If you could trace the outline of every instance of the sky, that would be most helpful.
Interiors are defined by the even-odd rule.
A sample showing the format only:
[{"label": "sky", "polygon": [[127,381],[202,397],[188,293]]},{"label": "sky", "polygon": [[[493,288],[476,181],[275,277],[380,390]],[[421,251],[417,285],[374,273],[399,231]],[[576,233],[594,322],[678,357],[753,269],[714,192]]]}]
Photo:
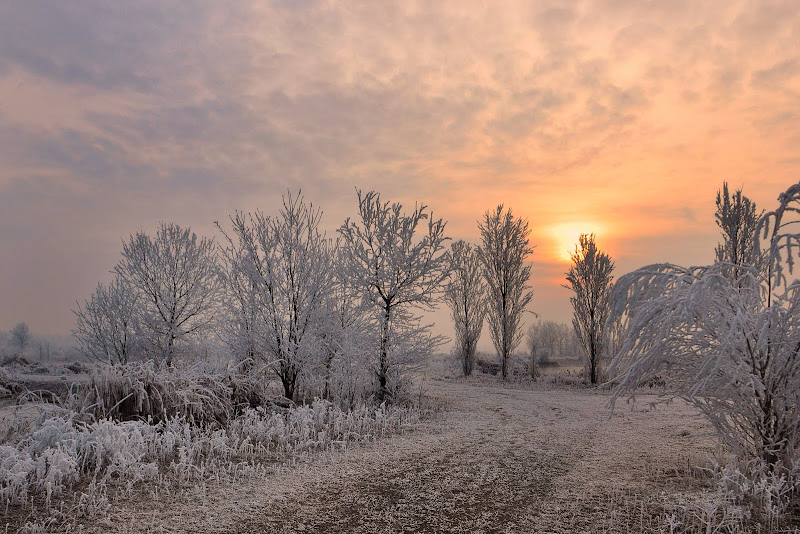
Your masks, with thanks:
[{"label": "sky", "polygon": [[[713,219],[715,194],[725,180],[767,210],[775,207],[778,194],[800,178],[800,14],[796,1],[559,1],[327,2],[307,0],[238,3],[171,0],[51,2],[0,2],[0,331],[25,320],[34,334],[63,334],[73,328],[75,303],[89,297],[98,282],[107,282],[127,236],[138,231],[153,232],[160,221],[175,222],[203,235],[218,236],[212,224],[237,210],[276,213],[284,193],[301,189],[307,200],[321,207],[330,236],[356,209],[356,189],[380,191],[382,198],[411,206],[420,201],[447,222],[448,235],[476,243],[481,215],[502,202],[531,224],[533,301],[530,309],[546,320],[569,321],[569,291],[563,287],[569,253],[580,233],[595,232],[599,246],[615,259],[617,276],[649,263],[709,264],[720,236]],[[449,335],[448,314],[441,312],[436,329]]]}]

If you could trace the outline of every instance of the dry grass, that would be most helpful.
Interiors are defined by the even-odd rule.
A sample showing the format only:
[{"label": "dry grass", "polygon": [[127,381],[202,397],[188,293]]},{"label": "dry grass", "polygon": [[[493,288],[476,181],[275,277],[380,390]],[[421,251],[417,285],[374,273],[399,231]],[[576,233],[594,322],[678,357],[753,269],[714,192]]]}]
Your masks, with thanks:
[{"label": "dry grass", "polygon": [[345,449],[353,443],[367,443],[416,423],[420,413],[411,407],[361,406],[346,412],[323,400],[307,406],[276,405],[258,397],[259,407],[250,407],[256,388],[243,378],[192,370],[183,374],[140,365],[114,371],[93,378],[90,390],[72,394],[64,404],[28,404],[18,410],[0,447],[0,504],[6,530],[41,532],[71,530],[107,518],[115,506],[139,495],[145,487],[151,496],[225,481],[231,483],[262,472],[275,462],[292,461],[306,453]]}]

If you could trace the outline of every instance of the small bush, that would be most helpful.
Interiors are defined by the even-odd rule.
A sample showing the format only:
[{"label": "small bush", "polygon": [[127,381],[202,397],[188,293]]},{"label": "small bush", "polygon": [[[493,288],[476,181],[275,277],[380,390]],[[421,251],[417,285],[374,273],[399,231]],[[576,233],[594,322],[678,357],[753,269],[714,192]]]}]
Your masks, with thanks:
[{"label": "small bush", "polygon": [[660,531],[667,533],[696,533],[723,532],[732,534],[758,532],[798,532],[798,490],[800,486],[800,470],[795,466],[775,471],[759,459],[746,464],[740,460],[732,459],[724,462],[712,461],[711,468],[698,468],[698,476],[710,478],[713,485],[711,489],[689,497],[678,497],[679,503],[671,502],[675,498],[662,500],[664,513]]}]

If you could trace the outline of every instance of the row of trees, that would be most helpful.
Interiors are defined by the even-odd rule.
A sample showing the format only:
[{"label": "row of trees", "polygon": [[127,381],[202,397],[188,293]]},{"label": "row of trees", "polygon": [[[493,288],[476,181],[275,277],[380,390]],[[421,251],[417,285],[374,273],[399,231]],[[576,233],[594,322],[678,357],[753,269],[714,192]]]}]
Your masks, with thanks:
[{"label": "row of trees", "polygon": [[299,194],[286,196],[278,216],[235,213],[227,226],[216,223],[223,237],[220,244],[172,224],[160,224],[154,238],[140,231],[125,243],[111,284],[98,286],[91,298],[75,309],[77,321],[74,333],[86,354],[113,364],[125,364],[133,359],[154,358],[171,367],[176,354],[213,335],[226,344],[245,366],[261,361],[271,364],[288,398],[293,398],[304,375],[320,364],[325,370],[325,395],[329,394],[331,368],[337,356],[376,352],[378,356],[372,367],[380,401],[390,395],[400,379],[400,368],[419,354],[433,349],[439,342],[410,310],[431,306],[450,265],[443,249],[445,222],[431,218],[423,232],[419,226],[431,217],[426,206],[419,204],[411,214],[404,214],[400,205],[381,201],[378,194],[358,192],[359,216],[340,227],[338,240],[329,239],[320,228],[322,213]]},{"label": "row of trees", "polygon": [[[472,372],[484,318],[488,318],[489,328],[494,346],[501,359],[502,378],[508,377],[511,356],[523,338],[522,317],[533,295],[529,285],[530,267],[525,260],[533,252],[529,239],[530,231],[526,220],[517,218],[501,205],[496,210],[487,212],[479,225],[481,245],[476,248],[461,240],[452,245],[452,273],[446,291],[446,298],[454,321],[456,337],[455,349],[466,377]],[[601,378],[600,367],[602,358],[610,344],[606,327],[614,264],[608,255],[597,248],[594,235],[583,234],[571,257],[573,264],[567,275],[568,287],[573,293],[571,300],[574,310],[573,323],[574,335],[564,333],[560,324],[546,322],[534,325],[528,334],[532,375],[536,376],[536,359],[545,356],[574,356],[582,350],[586,357],[589,380],[595,385]]]},{"label": "row of trees", "polygon": [[[571,254],[572,265],[566,275],[567,284],[563,286],[573,291],[570,301],[574,310],[572,324],[582,353],[585,357],[587,377],[594,385],[604,379],[602,368],[602,360],[621,349],[627,323],[619,317],[609,322],[611,296],[614,286],[612,273],[615,266],[609,255],[598,248],[593,234],[582,234],[575,249]],[[754,281],[746,276],[753,267],[762,270],[768,267],[762,252],[758,252],[758,241],[757,228],[764,212],[758,212],[754,203],[738,189],[732,196],[725,182],[722,189],[717,194],[715,220],[723,235],[723,240],[715,249],[716,269],[741,290],[746,286],[754,290]],[[529,345],[535,366],[536,354],[542,352],[542,347],[550,345],[558,329],[555,324],[542,323],[529,332]],[[621,299],[630,306],[634,306],[641,297],[632,300]],[[653,270],[647,266],[642,272],[649,273]],[[791,267],[792,259],[790,254],[786,259]],[[626,290],[620,286],[620,293]],[[636,336],[629,330],[628,335]]]},{"label": "row of trees", "polygon": [[403,383],[409,368],[445,341],[420,320],[419,311],[432,309],[443,295],[453,311],[458,349],[463,358],[465,375],[471,372],[484,318],[488,318],[493,341],[503,363],[503,377],[508,375],[509,359],[522,337],[521,318],[532,296],[528,282],[531,267],[524,262],[530,253],[528,224],[501,206],[485,215],[479,226],[483,242],[478,248],[459,240],[446,252],[445,221],[434,218],[426,205],[419,204],[406,214],[400,204],[382,201],[378,193],[358,191],[358,216],[346,220],[333,240],[321,230],[322,212],[299,195],[286,195],[278,215],[234,213],[226,224],[216,223],[222,237],[219,243],[173,224],[161,223],[154,237],[138,231],[125,242],[111,283],[99,284],[91,298],[77,306],[75,335],[86,355],[114,364],[124,364],[135,359],[152,358],[172,367],[175,357],[211,337],[222,341],[246,367],[266,361],[280,380],[286,397],[294,399],[301,383],[317,381],[323,395],[329,396],[346,369],[351,381],[373,381],[377,400],[390,398]]},{"label": "row of trees", "polygon": [[[572,290],[573,328],[587,360],[587,370],[592,384],[600,380],[603,356],[613,356],[609,372],[617,383],[616,396],[634,392],[638,385],[658,374],[666,377],[679,393],[707,416],[725,442],[744,460],[754,460],[772,472],[789,473],[793,477],[800,445],[800,281],[792,275],[800,246],[800,182],[779,196],[777,209],[764,214],[740,189],[731,194],[726,182],[716,197],[715,219],[723,238],[716,248],[714,265],[688,268],[670,264],[648,265],[623,276],[614,284],[611,275],[614,265],[609,256],[597,249],[593,235],[582,235],[573,254],[566,287]],[[556,328],[541,322],[530,337],[531,352],[539,351]]]},{"label": "row of trees", "polygon": [[490,333],[495,349],[501,360],[501,369],[504,380],[508,377],[511,357],[523,338],[522,320],[525,309],[532,299],[533,294],[529,285],[530,266],[524,263],[533,250],[530,244],[528,222],[513,215],[512,210],[501,205],[492,211],[487,211],[479,225],[482,245],[474,248],[464,241],[455,242],[452,247],[452,275],[446,290],[446,301],[450,307],[456,333],[455,348],[465,376],[469,375],[474,367],[478,342],[482,330],[484,318],[488,319]]},{"label": "row of trees", "polygon": [[[338,239],[328,238],[320,229],[322,214],[299,195],[286,197],[278,216],[237,213],[230,217],[230,226],[217,225],[223,237],[220,244],[172,224],[161,224],[154,238],[139,231],[125,243],[111,284],[99,285],[91,299],[78,306],[75,334],[86,354],[117,364],[144,357],[161,359],[169,366],[186,341],[214,333],[247,365],[263,360],[272,364],[288,398],[294,397],[301,377],[315,366],[323,370],[325,396],[330,393],[335,364],[346,356],[374,354],[370,368],[380,400],[392,395],[408,366],[443,342],[419,318],[417,311],[434,307],[442,291],[451,310],[455,328],[455,346],[466,376],[472,372],[484,320],[488,321],[493,344],[501,360],[503,378],[508,376],[510,358],[522,339],[522,316],[532,297],[526,260],[531,253],[528,223],[501,205],[485,214],[479,223],[480,247],[459,240],[445,253],[445,222],[433,218],[424,204],[405,215],[401,205],[382,201],[376,192],[358,192],[358,217],[346,221],[338,230]],[[573,330],[587,361],[587,378],[594,384],[602,379],[602,364],[632,312],[608,322],[614,261],[596,246],[594,235],[583,235],[571,256],[573,263],[566,277],[574,311]],[[731,199],[726,185],[717,200],[717,219],[725,238],[716,251],[719,269],[742,288],[750,266],[743,258],[753,257],[753,236],[758,215],[752,202],[737,191]],[[530,333],[531,352],[546,345],[547,326]]]},{"label": "row of trees", "polygon": [[[99,285],[91,299],[78,308],[75,334],[87,354],[116,364],[143,357],[163,359],[169,367],[184,341],[213,332],[244,362],[272,361],[287,397],[292,398],[312,354],[322,357],[325,396],[330,394],[332,367],[342,354],[377,353],[374,370],[380,398],[385,398],[397,384],[402,369],[444,341],[430,334],[430,325],[422,325],[414,311],[434,307],[442,286],[455,325],[455,344],[465,376],[472,372],[484,320],[488,319],[492,341],[501,360],[503,378],[508,376],[510,358],[522,339],[521,318],[533,295],[529,287],[530,266],[524,263],[531,252],[528,223],[502,206],[487,212],[479,223],[482,243],[476,248],[463,241],[454,242],[448,254],[444,253],[444,221],[428,220],[427,206],[419,205],[407,216],[400,205],[381,201],[377,192],[358,193],[359,217],[344,222],[335,241],[319,230],[322,214],[299,195],[286,197],[278,216],[237,213],[230,217],[230,228],[216,223],[223,237],[221,245],[172,224],[161,224],[154,238],[139,231],[123,246],[121,262],[114,268],[115,278],[107,286]],[[566,276],[574,310],[573,328],[587,363],[587,376],[593,384],[601,380],[601,362],[615,341],[607,326],[614,263],[597,247],[594,235],[582,235],[571,257],[573,264]],[[752,234],[755,206],[738,191],[731,200],[726,186],[718,198],[718,224],[728,232],[716,255],[736,266],[748,251],[748,231]],[[531,350],[547,342],[530,337]]]},{"label": "row of trees", "polygon": [[53,359],[65,360],[77,357],[79,353],[70,339],[55,335],[34,334],[26,322],[19,322],[8,332],[0,331],[0,357],[4,358],[16,356],[24,358],[34,357],[41,361],[45,361]]}]

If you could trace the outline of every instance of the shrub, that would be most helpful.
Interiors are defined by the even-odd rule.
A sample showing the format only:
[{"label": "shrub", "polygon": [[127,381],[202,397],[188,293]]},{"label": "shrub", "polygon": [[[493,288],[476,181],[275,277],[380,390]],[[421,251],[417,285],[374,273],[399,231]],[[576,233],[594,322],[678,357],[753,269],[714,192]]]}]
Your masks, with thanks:
[{"label": "shrub", "polygon": [[255,371],[248,376],[226,368],[216,368],[200,363],[185,369],[160,368],[152,362],[136,363],[107,368],[93,376],[84,393],[78,401],[77,411],[92,413],[96,418],[110,418],[121,421],[143,420],[157,423],[181,415],[194,424],[211,424],[222,426],[233,416],[245,408],[269,404],[269,398],[265,390],[264,381]]}]

